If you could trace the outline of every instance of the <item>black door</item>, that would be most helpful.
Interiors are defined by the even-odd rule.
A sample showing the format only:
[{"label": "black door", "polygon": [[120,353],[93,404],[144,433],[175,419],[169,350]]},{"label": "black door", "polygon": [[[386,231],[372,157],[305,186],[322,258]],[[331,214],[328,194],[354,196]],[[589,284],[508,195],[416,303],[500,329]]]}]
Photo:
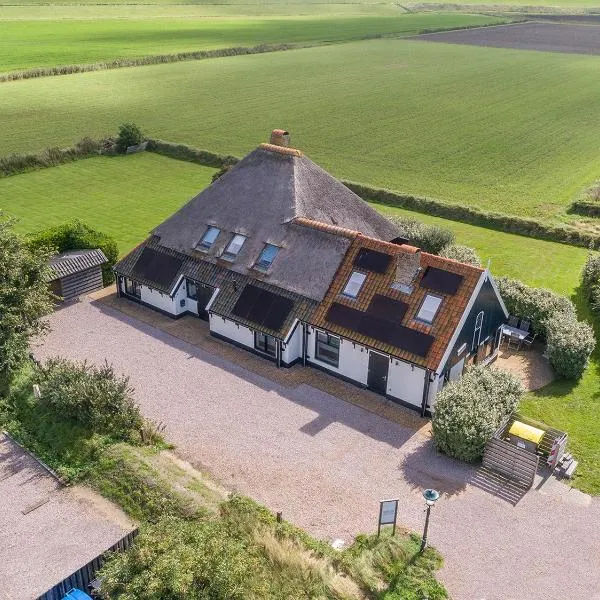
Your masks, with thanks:
[{"label": "black door", "polygon": [[197,284],[197,302],[198,314],[200,318],[204,320],[208,320],[208,314],[206,310],[206,307],[212,296],[214,292],[214,288],[210,286],[202,284]]},{"label": "black door", "polygon": [[369,352],[369,361],[368,380],[367,382],[368,388],[378,393],[386,395],[387,391],[387,385],[389,362],[389,357],[373,352]]}]

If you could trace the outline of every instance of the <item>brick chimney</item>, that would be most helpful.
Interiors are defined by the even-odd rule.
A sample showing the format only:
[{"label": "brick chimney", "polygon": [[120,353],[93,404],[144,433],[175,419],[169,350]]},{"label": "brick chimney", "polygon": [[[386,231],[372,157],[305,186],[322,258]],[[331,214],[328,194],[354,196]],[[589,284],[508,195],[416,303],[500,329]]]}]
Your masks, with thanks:
[{"label": "brick chimney", "polygon": [[396,272],[394,279],[394,284],[401,287],[410,287],[420,269],[421,250],[413,246],[406,244],[402,244],[402,249],[405,251],[397,255]]},{"label": "brick chimney", "polygon": [[281,129],[274,129],[271,134],[270,140],[270,144],[278,146],[286,147],[290,147],[290,135],[288,131]]}]

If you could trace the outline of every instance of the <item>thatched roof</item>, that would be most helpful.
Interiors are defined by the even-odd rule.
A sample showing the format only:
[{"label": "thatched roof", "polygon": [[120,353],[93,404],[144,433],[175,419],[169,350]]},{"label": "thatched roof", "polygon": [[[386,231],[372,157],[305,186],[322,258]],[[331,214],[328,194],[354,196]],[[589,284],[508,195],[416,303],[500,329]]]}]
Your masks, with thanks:
[{"label": "thatched roof", "polygon": [[[352,240],[333,232],[293,224],[294,219],[303,218],[359,232],[378,239],[389,241],[399,235],[394,226],[359,197],[297,150],[266,144],[253,151],[213,184],[199,194],[153,231],[162,246],[215,263],[234,233],[246,235],[247,239],[235,261],[226,266],[232,270],[317,300],[323,298]],[[282,248],[268,273],[263,274],[252,268],[266,242]],[[217,227],[222,231],[210,251],[201,254],[193,249],[209,225]]]}]

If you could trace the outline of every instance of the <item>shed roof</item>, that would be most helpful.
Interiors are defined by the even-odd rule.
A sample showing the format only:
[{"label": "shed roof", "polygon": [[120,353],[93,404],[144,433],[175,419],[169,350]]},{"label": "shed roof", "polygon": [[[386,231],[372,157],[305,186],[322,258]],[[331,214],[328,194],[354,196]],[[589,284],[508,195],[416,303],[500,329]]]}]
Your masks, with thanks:
[{"label": "shed roof", "polygon": [[81,272],[93,267],[102,265],[108,261],[101,249],[81,249],[61,253],[53,257],[50,261],[50,266],[56,276],[50,280],[58,279],[70,275]]}]

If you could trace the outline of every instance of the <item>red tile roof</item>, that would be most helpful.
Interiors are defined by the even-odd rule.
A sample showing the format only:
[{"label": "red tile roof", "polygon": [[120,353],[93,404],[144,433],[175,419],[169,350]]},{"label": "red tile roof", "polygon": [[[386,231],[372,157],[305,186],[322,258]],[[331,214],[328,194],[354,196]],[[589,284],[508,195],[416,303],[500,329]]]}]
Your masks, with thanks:
[{"label": "red tile roof", "polygon": [[[403,293],[390,287],[395,279],[398,258],[403,254],[409,253],[413,255],[419,250],[412,246],[389,243],[358,234],[349,249],[324,299],[313,315],[311,322],[314,326],[328,330],[348,339],[433,370],[437,369],[481,276],[483,269],[420,251],[420,268],[413,282],[413,291],[409,294]],[[402,325],[434,336],[435,340],[425,357],[419,356],[327,321],[326,316],[330,307],[334,302],[348,306],[361,311],[366,311],[376,293],[408,304],[408,309],[401,321]],[[419,285],[427,267],[434,267],[461,275],[463,279],[456,294],[450,295],[431,291]],[[384,273],[366,272],[354,266],[355,259],[361,247],[389,254],[393,257]],[[444,298],[431,326],[414,319],[424,299],[429,292]],[[366,273],[367,277],[356,299],[343,296],[342,292],[352,272],[358,270]]]}]

